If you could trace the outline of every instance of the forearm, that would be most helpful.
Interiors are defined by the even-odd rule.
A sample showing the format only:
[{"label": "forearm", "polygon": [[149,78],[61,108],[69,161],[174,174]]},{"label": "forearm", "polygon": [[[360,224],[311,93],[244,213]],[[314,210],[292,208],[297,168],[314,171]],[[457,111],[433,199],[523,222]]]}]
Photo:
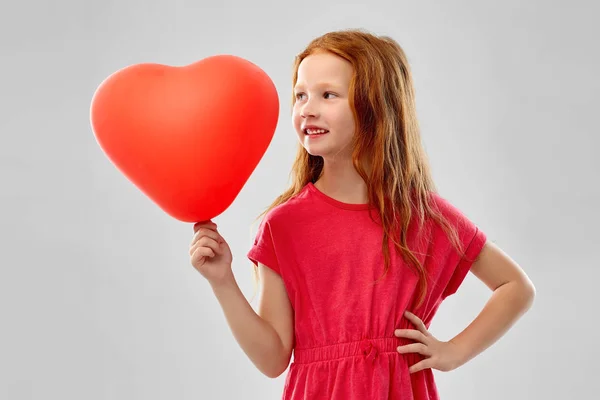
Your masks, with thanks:
[{"label": "forearm", "polygon": [[462,365],[478,355],[492,345],[509,330],[512,325],[528,310],[532,303],[534,295],[534,290],[530,285],[516,281],[505,284],[496,289],[480,313],[471,323],[468,327],[450,341],[457,345],[461,355],[458,366]]},{"label": "forearm", "polygon": [[229,326],[238,344],[253,363],[262,373],[270,377],[278,377],[287,367],[289,360],[280,337],[272,326],[256,313],[242,293],[234,278],[225,283],[211,286],[221,306]]}]

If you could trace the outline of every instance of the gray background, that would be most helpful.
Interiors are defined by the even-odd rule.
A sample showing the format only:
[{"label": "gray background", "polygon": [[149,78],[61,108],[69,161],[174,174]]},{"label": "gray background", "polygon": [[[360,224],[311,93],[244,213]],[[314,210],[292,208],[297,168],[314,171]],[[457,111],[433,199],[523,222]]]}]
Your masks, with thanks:
[{"label": "gray background", "polygon": [[[273,380],[260,375],[236,344],[210,288],[189,263],[188,249],[193,227],[169,218],[115,169],[98,146],[90,127],[89,110],[92,95],[102,80],[124,66],[144,62],[184,65],[215,54],[227,53],[245,57],[262,67],[273,78],[281,97],[281,115],[275,137],[263,159],[232,206],[215,220],[233,249],[235,276],[248,299],[254,294],[250,265],[245,256],[256,230],[255,217],[285,188],[297,143],[289,115],[292,59],[313,37],[334,29],[359,27],[395,37],[406,50],[414,72],[423,138],[440,192],[462,210],[525,269],[537,287],[537,299],[531,311],[496,345],[455,372],[435,373],[442,399],[548,399],[589,398],[596,384],[598,349],[595,289],[599,278],[597,255],[600,191],[598,187],[597,126],[599,81],[598,28],[593,27],[600,8],[591,1],[400,1],[346,2],[336,1],[270,2],[222,1],[40,1],[4,2],[0,9],[1,72],[0,77],[0,195],[0,399],[279,399],[286,375]],[[445,341],[465,327],[483,306],[491,292],[470,274],[458,294],[444,303],[430,330]]]}]

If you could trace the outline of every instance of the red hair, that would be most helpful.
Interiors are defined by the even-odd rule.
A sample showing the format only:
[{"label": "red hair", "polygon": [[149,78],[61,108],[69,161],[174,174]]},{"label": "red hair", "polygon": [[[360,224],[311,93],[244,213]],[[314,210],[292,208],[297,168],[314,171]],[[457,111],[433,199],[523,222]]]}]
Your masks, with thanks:
[{"label": "red hair", "polygon": [[[419,124],[417,118],[413,80],[406,55],[398,43],[390,37],[374,35],[362,30],[343,30],[325,34],[312,40],[304,50],[296,56],[293,69],[292,87],[296,84],[299,66],[303,59],[316,52],[329,52],[350,62],[354,71],[349,90],[349,102],[355,118],[356,129],[353,151],[353,164],[367,185],[369,203],[374,205],[382,225],[385,268],[384,275],[389,270],[390,258],[388,239],[392,240],[408,264],[419,275],[419,293],[418,306],[423,302],[427,287],[427,275],[424,267],[407,245],[407,231],[416,213],[420,228],[427,218],[431,218],[443,228],[457,249],[460,245],[456,232],[432,202],[431,194],[437,192],[430,170],[426,154],[422,145]],[[299,142],[296,158],[290,174],[291,186],[272,203],[259,217],[296,195],[310,182],[315,183],[322,173],[323,159],[309,154]],[[370,163],[369,173],[364,168],[362,162]],[[292,106],[296,99],[292,95]]]}]

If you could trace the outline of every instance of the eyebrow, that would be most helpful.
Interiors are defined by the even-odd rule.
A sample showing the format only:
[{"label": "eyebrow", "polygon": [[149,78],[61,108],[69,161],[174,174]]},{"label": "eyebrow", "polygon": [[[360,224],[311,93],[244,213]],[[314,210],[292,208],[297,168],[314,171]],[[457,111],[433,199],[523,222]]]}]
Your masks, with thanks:
[{"label": "eyebrow", "polygon": [[[332,87],[337,89],[340,90],[341,88],[339,85],[328,82],[320,82],[314,85],[314,86],[319,88],[322,87]],[[296,85],[294,88],[294,90],[299,90],[300,88],[304,88],[304,86],[301,82],[300,84],[296,84]]]}]

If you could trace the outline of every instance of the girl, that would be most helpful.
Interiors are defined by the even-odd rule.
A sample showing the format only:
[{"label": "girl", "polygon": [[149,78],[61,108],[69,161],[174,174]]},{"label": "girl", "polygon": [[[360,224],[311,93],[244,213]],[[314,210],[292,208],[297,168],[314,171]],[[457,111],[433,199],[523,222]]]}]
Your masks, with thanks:
[{"label": "girl", "polygon": [[[256,266],[261,283],[259,308],[256,313],[238,288],[231,269],[232,252],[212,221],[197,223],[190,249],[191,264],[209,281],[237,342],[257,368],[268,377],[278,377],[289,367],[282,399],[439,399],[432,370],[448,371],[458,368],[498,340],[532,304],[535,288],[520,267],[486,238],[484,232],[436,192],[422,145],[417,121],[413,81],[405,53],[394,40],[360,31],[331,32],[314,40],[297,56],[294,68],[293,125],[299,140],[299,150],[292,169],[293,185],[267,209],[248,257]],[[463,331],[448,342],[437,339],[427,330],[441,302],[457,290],[469,270],[494,292],[479,316]]]}]

